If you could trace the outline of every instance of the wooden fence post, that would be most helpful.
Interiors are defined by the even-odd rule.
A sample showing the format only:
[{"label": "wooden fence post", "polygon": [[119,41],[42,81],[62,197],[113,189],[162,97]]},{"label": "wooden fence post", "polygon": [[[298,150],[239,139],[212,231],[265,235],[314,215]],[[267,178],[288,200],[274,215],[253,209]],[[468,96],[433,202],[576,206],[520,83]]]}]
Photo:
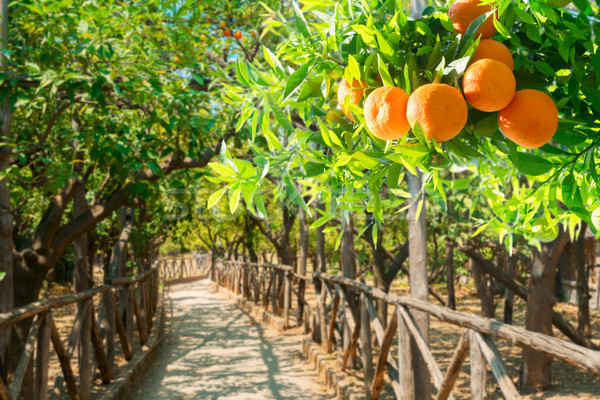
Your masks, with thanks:
[{"label": "wooden fence post", "polygon": [[362,350],[362,358],[364,381],[365,398],[371,398],[371,383],[372,385],[374,370],[373,372],[372,351],[371,345],[372,339],[371,334],[370,319],[366,304],[365,294],[364,293],[360,295],[360,317],[361,321],[360,342],[360,346]]},{"label": "wooden fence post", "polygon": [[287,271],[284,274],[284,298],[283,313],[284,325],[284,329],[289,329],[290,325],[289,324],[289,313],[291,300],[290,298],[291,294],[290,285],[290,277]]},{"label": "wooden fence post", "polygon": [[36,370],[35,375],[35,387],[34,394],[38,400],[44,400],[47,398],[48,382],[48,375],[50,352],[51,328],[48,313],[45,313],[40,316],[42,319],[37,344]]},{"label": "wooden fence post", "polygon": [[482,400],[487,397],[486,390],[486,369],[484,359],[476,335],[475,331],[470,331],[470,335],[469,339],[471,343],[470,347],[471,383],[471,398],[474,400]]},{"label": "wooden fence post", "polygon": [[412,358],[413,354],[411,350],[411,341],[410,332],[400,311],[400,306],[396,309],[398,324],[398,359],[399,385],[401,389],[401,399],[415,399],[415,386],[413,366]]}]

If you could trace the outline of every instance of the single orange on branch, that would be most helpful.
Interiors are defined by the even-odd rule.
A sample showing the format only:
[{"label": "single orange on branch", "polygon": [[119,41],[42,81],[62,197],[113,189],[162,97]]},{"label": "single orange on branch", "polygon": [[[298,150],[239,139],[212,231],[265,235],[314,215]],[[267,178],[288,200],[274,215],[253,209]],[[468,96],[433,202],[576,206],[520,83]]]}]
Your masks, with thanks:
[{"label": "single orange on branch", "polygon": [[235,39],[240,40],[242,39],[243,35],[240,31],[235,31],[234,34]]},{"label": "single orange on branch", "polygon": [[433,83],[424,85],[415,90],[409,98],[407,105],[407,120],[413,129],[418,122],[429,140],[433,139],[437,142],[441,142],[449,140],[459,134],[467,122],[468,114],[467,104],[461,94],[455,87],[444,84]]},{"label": "single orange on branch", "polygon": [[220,23],[220,27],[223,29],[224,29],[228,26],[227,25],[225,21],[221,21]]},{"label": "single orange on branch", "polygon": [[524,89],[516,92],[514,97],[510,104],[499,112],[498,117],[498,125],[503,134],[509,139],[518,145],[529,148],[536,148],[545,144],[551,140],[557,130],[558,124],[558,110],[552,98],[545,93],[537,90],[529,89]]},{"label": "single orange on branch", "polygon": [[484,59],[493,59],[501,62],[505,64],[510,70],[514,70],[514,62],[513,57],[509,49],[504,44],[494,40],[490,39],[482,39],[479,44],[472,58],[471,62],[474,63],[477,61]]},{"label": "single orange on branch", "polygon": [[376,89],[370,94],[365,101],[364,108],[364,115],[367,126],[370,132],[378,138],[385,140],[393,140],[401,138],[411,129],[406,116],[407,104],[409,97],[405,91],[398,87],[384,86]]},{"label": "single orange on branch", "polygon": [[[481,4],[480,0],[456,0],[450,7],[448,13],[449,18],[450,18],[457,33],[464,35],[467,29],[472,22],[480,16],[488,12],[492,11],[492,7],[488,4]],[[490,15],[477,30],[475,37],[481,36],[484,40],[496,34],[496,30],[493,24],[493,15]]]},{"label": "single orange on branch", "polygon": [[225,37],[231,37],[232,35],[231,31],[229,29],[225,29],[223,33]]},{"label": "single orange on branch", "polygon": [[463,92],[468,103],[473,107],[481,111],[489,112],[498,111],[506,107],[512,100],[514,96],[516,88],[516,80],[512,71],[502,62],[492,59],[484,59],[476,62],[466,69],[463,79]]},{"label": "single orange on branch", "polygon": [[365,94],[365,90],[368,86],[366,82],[360,80],[354,79],[351,85],[344,77],[340,84],[338,91],[338,102],[342,110],[350,120],[355,121],[351,113],[349,105],[359,106],[360,102]]}]

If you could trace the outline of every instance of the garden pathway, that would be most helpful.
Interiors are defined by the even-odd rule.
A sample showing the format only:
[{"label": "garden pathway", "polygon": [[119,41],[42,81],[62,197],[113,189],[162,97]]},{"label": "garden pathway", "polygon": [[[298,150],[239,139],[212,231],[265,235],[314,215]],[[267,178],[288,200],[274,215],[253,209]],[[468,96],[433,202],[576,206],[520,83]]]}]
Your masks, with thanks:
[{"label": "garden pathway", "polygon": [[207,279],[196,283],[174,286],[166,296],[166,310],[170,326],[159,348],[157,358],[134,391],[132,399],[139,400],[162,399],[166,400],[211,399],[328,399],[333,396],[317,380],[317,374],[302,358],[299,337],[279,333],[258,323],[247,313],[243,311],[223,292],[216,292]]}]

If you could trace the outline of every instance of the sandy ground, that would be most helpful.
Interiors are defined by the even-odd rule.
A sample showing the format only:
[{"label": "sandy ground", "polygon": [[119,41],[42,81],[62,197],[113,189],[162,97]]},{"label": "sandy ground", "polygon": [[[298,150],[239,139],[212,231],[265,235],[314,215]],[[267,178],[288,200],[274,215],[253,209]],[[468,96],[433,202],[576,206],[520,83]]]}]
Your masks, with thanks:
[{"label": "sandy ground", "polygon": [[171,324],[160,346],[157,358],[136,389],[132,398],[137,400],[160,399],[170,400],[193,399],[328,399],[334,395],[318,382],[316,372],[302,359],[300,343],[297,336],[283,335],[258,323],[249,315],[241,310],[222,292],[215,292],[208,281],[200,281],[196,283],[176,286],[167,296],[167,313]]}]

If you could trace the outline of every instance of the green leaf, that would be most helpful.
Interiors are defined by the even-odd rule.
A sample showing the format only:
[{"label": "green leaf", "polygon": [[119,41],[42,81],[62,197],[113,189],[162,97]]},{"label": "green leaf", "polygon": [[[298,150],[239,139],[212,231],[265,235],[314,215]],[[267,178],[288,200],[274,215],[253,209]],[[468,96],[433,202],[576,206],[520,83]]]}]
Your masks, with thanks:
[{"label": "green leaf", "polygon": [[238,61],[236,64],[236,76],[239,82],[246,86],[251,87],[249,75],[248,68],[245,61]]},{"label": "green leaf", "polygon": [[294,132],[294,128],[284,111],[273,102],[269,96],[269,105],[272,111],[275,118],[282,128],[286,129],[289,132]]},{"label": "green leaf", "polygon": [[474,37],[475,34],[479,28],[486,20],[486,19],[492,15],[491,11],[477,17],[469,26],[465,32],[464,36],[462,40],[466,44],[470,39]]},{"label": "green leaf", "polygon": [[499,20],[495,19],[493,20],[493,24],[497,31],[503,36],[507,38],[510,38],[511,36],[509,31],[508,30]]},{"label": "green leaf", "polygon": [[485,223],[479,226],[478,228],[472,236],[473,237],[475,237],[485,230],[489,225],[489,221],[488,223]]},{"label": "green leaf", "polygon": [[476,123],[473,130],[473,133],[480,136],[492,137],[494,133],[498,130],[498,117],[496,112],[494,114],[483,118]]},{"label": "green leaf", "polygon": [[253,201],[256,184],[254,181],[250,181],[246,182],[241,183],[241,192],[244,200],[249,211],[253,214],[255,214],[254,210]]},{"label": "green leaf", "polygon": [[211,195],[208,200],[207,205],[208,209],[212,208],[220,199],[228,188],[229,187],[225,187],[223,188],[218,190]]},{"label": "green leaf", "polygon": [[348,67],[353,78],[359,80],[361,79],[360,68],[358,63],[354,57],[353,55],[349,55],[348,62]]},{"label": "green leaf", "polygon": [[514,7],[513,8],[517,15],[521,20],[527,24],[536,24],[536,22],[532,15],[520,9],[518,5],[513,3]]},{"label": "green leaf", "polygon": [[266,208],[264,204],[264,200],[261,192],[259,191],[255,191],[254,201],[254,205],[255,205],[258,212],[258,216],[262,218],[266,218],[268,215]]},{"label": "green leaf", "polygon": [[295,0],[293,0],[292,3],[293,8],[295,16],[294,20],[297,28],[300,32],[301,34],[307,38],[310,38],[311,35],[308,26],[308,24],[302,12],[298,6]]},{"label": "green leaf", "polygon": [[315,221],[310,225],[309,229],[315,229],[321,226],[322,226],[331,220],[334,216],[333,214],[326,214]]},{"label": "green leaf", "polygon": [[312,60],[303,65],[291,74],[286,83],[283,96],[285,101],[289,96],[305,79],[313,62]]},{"label": "green leaf", "polygon": [[232,178],[236,177],[236,173],[232,168],[231,166],[217,163],[209,163],[209,167],[213,169],[220,177],[227,178]]},{"label": "green leaf", "polygon": [[310,215],[310,212],[296,186],[288,175],[285,175],[283,179],[286,189],[286,191],[290,199],[300,207],[303,209]]},{"label": "green leaf", "polygon": [[375,48],[377,47],[377,43],[375,39],[376,32],[370,28],[366,26],[362,25],[352,25],[352,29],[354,29],[360,36],[365,43],[366,44],[370,47]]},{"label": "green leaf", "polygon": [[534,155],[528,153],[518,152],[514,152],[509,155],[510,159],[518,170],[523,173],[532,176],[536,176],[544,174],[551,170],[553,168],[553,164],[549,161],[544,158]]},{"label": "green leaf", "polygon": [[538,70],[547,76],[553,77],[555,76],[555,72],[554,70],[549,64],[542,61],[535,61],[535,65]]},{"label": "green leaf", "polygon": [[263,46],[263,52],[265,59],[267,62],[274,70],[283,71],[283,67],[276,55],[271,52],[266,46]]},{"label": "green leaf", "polygon": [[382,164],[378,160],[372,157],[368,156],[361,152],[356,152],[353,156],[353,158],[360,162],[363,168],[368,169],[374,169],[380,166]]},{"label": "green leaf", "polygon": [[231,214],[234,214],[239,204],[241,196],[241,186],[237,186],[233,191],[232,193],[230,190],[229,197],[229,202],[230,210]]}]

